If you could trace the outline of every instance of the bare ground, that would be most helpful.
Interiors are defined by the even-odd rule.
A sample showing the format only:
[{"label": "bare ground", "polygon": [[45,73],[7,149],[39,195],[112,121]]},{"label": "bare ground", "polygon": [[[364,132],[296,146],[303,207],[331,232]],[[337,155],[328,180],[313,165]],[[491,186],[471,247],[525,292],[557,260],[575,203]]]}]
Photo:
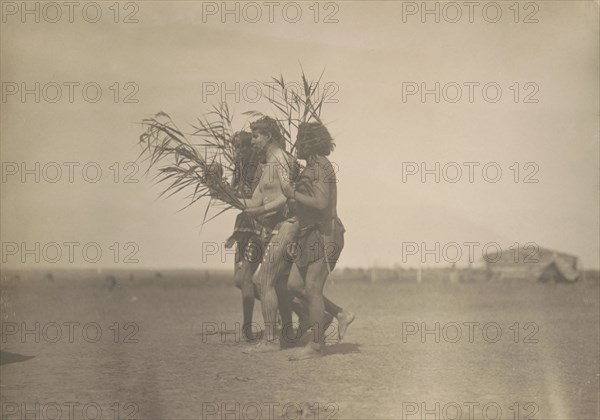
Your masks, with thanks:
[{"label": "bare ground", "polygon": [[[241,321],[241,297],[228,276],[197,274],[115,273],[69,272],[50,275],[2,273],[1,401],[4,418],[24,418],[23,410],[38,410],[38,418],[53,418],[58,406],[64,418],[96,417],[101,418],[176,419],[206,418],[211,419],[273,418],[406,419],[482,418],[599,419],[599,287],[595,281],[568,285],[497,283],[462,284],[338,281],[327,286],[327,294],[342,305],[358,315],[343,343],[330,342],[325,356],[317,360],[288,362],[291,350],[255,355],[241,353],[248,345],[233,335],[210,334],[222,325],[235,331],[235,323]],[[415,326],[432,330],[429,334],[402,335]],[[255,320],[261,321],[260,306],[255,306]],[[463,336],[456,339],[457,324]],[[496,325],[503,330],[498,339]],[[24,328],[34,331],[23,336]]]}]

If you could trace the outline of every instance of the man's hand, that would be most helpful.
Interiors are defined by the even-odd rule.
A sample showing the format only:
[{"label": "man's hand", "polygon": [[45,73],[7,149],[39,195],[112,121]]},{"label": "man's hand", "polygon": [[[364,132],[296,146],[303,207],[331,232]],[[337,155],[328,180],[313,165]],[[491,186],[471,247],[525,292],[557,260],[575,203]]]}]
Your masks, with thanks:
[{"label": "man's hand", "polygon": [[244,213],[250,216],[255,218],[265,213],[265,211],[264,206],[259,206],[257,207],[249,207],[243,210]]},{"label": "man's hand", "polygon": [[294,197],[295,191],[295,187],[290,183],[283,183],[279,177],[279,183],[284,196],[289,199],[296,198]]},{"label": "man's hand", "polygon": [[225,248],[228,249],[232,248],[233,246],[236,242],[236,240],[233,235],[229,237],[225,243]]},{"label": "man's hand", "polygon": [[282,183],[281,185],[282,191],[285,196],[290,199],[294,198],[295,194],[295,188],[290,184],[284,184]]}]

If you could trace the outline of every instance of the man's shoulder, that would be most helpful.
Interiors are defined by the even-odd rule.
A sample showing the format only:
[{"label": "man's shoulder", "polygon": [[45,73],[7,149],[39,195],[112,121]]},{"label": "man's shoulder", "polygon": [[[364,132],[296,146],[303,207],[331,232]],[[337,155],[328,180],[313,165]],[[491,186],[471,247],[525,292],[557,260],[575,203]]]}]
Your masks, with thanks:
[{"label": "man's shoulder", "polygon": [[336,177],[336,172],[335,167],[330,160],[326,157],[322,156],[318,156],[314,164],[316,167],[316,173],[325,181],[329,180],[330,181]]},{"label": "man's shoulder", "polygon": [[281,149],[277,149],[272,152],[267,160],[271,163],[275,163],[283,166],[290,167],[294,161],[294,159],[292,155]]}]

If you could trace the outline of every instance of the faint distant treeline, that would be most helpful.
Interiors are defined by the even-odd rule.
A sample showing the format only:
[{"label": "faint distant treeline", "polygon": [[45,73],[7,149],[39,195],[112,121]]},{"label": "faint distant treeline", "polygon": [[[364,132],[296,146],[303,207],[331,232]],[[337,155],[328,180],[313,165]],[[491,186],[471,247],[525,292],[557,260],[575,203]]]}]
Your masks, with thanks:
[{"label": "faint distant treeline", "polygon": [[[144,283],[187,284],[192,285],[199,282],[229,285],[234,271],[229,269],[139,269],[127,270],[111,269],[99,270],[83,269],[55,270],[41,269],[0,269],[0,275],[4,286],[23,282],[27,283],[41,281],[48,284],[59,285],[63,282],[73,282],[85,284],[99,284],[112,290],[124,285],[134,285]],[[478,267],[466,268],[451,267],[435,268],[407,268],[399,266],[389,267],[351,268],[352,267],[338,268],[332,272],[330,278],[333,283],[356,282],[375,282],[442,283],[511,282],[538,282],[537,278],[525,279],[518,279],[507,276],[498,276],[483,268]],[[581,278],[577,283],[582,282],[600,283],[600,270],[582,270]]]},{"label": "faint distant treeline", "polygon": [[[337,269],[331,274],[331,278],[334,282],[353,281],[365,281],[370,282],[387,281],[410,282],[418,283],[425,282],[464,283],[485,282],[512,281],[519,280],[508,277],[500,278],[491,274],[486,268],[457,268],[453,267],[433,268],[376,267],[364,268],[351,268],[347,267]],[[588,282],[593,282],[600,283],[600,270],[583,270],[582,280]],[[531,281],[535,281],[538,279],[532,278]]]}]

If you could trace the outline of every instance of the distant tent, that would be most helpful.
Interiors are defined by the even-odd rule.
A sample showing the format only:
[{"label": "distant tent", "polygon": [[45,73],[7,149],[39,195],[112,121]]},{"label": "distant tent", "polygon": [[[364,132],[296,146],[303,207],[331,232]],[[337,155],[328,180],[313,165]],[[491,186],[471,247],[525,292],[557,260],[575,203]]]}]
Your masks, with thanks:
[{"label": "distant tent", "polygon": [[579,279],[581,274],[578,265],[578,257],[544,248],[530,246],[532,247],[521,247],[518,249],[510,249],[502,250],[502,253],[490,252],[484,257],[489,278],[492,280],[517,279],[546,282],[574,282]]}]

